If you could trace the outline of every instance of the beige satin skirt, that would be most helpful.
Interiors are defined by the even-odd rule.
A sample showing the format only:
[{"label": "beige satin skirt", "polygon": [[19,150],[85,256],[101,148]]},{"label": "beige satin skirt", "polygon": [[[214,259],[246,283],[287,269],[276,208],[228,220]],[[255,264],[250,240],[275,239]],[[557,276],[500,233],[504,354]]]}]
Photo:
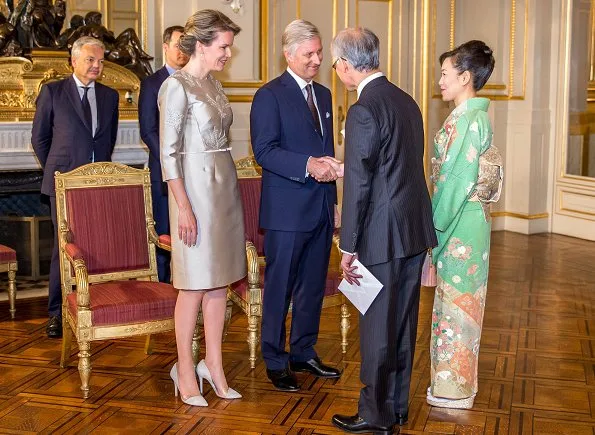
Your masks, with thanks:
[{"label": "beige satin skirt", "polygon": [[182,162],[185,188],[197,220],[198,228],[198,241],[195,246],[189,247],[183,244],[178,235],[178,206],[170,190],[169,196],[169,211],[172,245],[172,274],[174,287],[181,290],[206,290],[224,286],[244,278],[247,274],[243,212],[236,171],[233,159],[229,151],[189,153],[182,155]]}]

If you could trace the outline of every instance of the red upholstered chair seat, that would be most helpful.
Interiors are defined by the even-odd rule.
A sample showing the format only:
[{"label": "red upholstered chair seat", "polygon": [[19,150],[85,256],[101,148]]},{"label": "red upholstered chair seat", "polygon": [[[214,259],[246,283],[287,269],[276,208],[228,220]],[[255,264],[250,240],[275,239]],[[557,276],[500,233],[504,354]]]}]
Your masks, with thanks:
[{"label": "red upholstered chair seat", "polygon": [[[92,322],[94,326],[111,325],[119,325],[168,319],[173,317],[178,292],[170,284],[142,281],[114,281],[110,282],[94,284],[89,288]],[[68,308],[73,317],[77,318],[77,292],[72,292],[67,297]]]},{"label": "red upholstered chair seat", "polygon": [[17,260],[16,251],[4,245],[0,245],[0,263],[3,263],[14,262]]}]

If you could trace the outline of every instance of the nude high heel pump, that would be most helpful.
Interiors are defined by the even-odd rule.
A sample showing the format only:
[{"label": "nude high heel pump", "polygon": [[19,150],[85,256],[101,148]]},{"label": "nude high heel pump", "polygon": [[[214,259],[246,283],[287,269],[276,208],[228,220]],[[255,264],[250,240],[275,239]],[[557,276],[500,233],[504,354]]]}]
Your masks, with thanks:
[{"label": "nude high heel pump", "polygon": [[211,375],[207,366],[203,358],[196,367],[196,371],[199,378],[199,388],[202,395],[203,389],[203,379],[206,379],[208,381],[216,395],[221,398],[230,400],[231,399],[238,399],[242,397],[240,393],[229,387],[225,395],[220,394],[217,389],[212,379]]},{"label": "nude high heel pump", "polygon": [[[183,403],[193,406],[197,406],[206,407],[209,405],[208,404],[202,395],[194,396],[186,398],[180,394],[180,397]],[[174,388],[175,396],[177,397],[179,391],[177,371],[177,363],[175,363],[172,368],[170,372],[170,376],[174,383]]]}]

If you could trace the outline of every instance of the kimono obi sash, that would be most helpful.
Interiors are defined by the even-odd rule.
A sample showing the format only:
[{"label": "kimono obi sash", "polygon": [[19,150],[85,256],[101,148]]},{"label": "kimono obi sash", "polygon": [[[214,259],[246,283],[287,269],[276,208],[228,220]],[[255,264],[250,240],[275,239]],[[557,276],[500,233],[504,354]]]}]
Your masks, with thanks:
[{"label": "kimono obi sash", "polygon": [[[500,153],[496,146],[490,145],[479,157],[479,166],[477,183],[470,195],[469,200],[481,203],[483,210],[485,219],[488,223],[491,219],[490,210],[490,204],[498,201],[500,197],[503,185],[503,161]],[[432,158],[432,176],[430,176],[431,181],[436,182],[438,178],[443,159]]]}]

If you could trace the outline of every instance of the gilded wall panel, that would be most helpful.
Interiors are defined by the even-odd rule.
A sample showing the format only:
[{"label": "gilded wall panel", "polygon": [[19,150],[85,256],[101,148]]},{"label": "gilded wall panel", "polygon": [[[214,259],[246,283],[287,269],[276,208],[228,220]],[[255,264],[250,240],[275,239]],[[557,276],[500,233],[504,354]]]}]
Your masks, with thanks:
[{"label": "gilded wall panel", "polygon": [[432,15],[433,26],[432,39],[432,52],[433,70],[431,86],[434,98],[440,98],[438,83],[440,75],[440,67],[437,60],[440,54],[460,44],[473,39],[482,39],[493,49],[496,62],[494,72],[481,94],[494,99],[524,99],[525,95],[527,60],[527,28],[529,8],[529,0],[503,0],[499,2],[488,0],[433,0]]},{"label": "gilded wall panel", "polygon": [[[267,0],[244,2],[242,9],[236,12],[219,0],[201,0],[200,7],[220,10],[241,27],[242,31],[235,37],[231,60],[222,72],[215,74],[227,88],[257,88],[262,85],[266,78],[265,64],[266,60],[266,38],[267,32],[266,25],[262,26],[263,20],[267,18]],[[242,94],[246,94],[245,90]]]},{"label": "gilded wall panel", "polygon": [[356,4],[356,25],[369,28],[376,34],[382,43],[380,47],[380,69],[385,72],[390,81],[392,79],[393,40],[393,30],[399,31],[399,29],[393,29],[393,7],[394,0],[358,0]]}]

